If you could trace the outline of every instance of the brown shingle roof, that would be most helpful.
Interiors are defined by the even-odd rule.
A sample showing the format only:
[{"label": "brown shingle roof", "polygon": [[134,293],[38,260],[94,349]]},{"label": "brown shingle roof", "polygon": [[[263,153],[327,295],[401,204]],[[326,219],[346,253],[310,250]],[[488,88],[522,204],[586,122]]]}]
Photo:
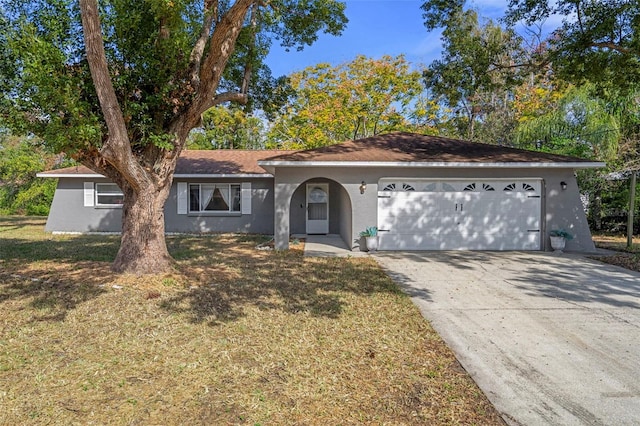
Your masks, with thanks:
[{"label": "brown shingle roof", "polygon": [[[243,174],[266,174],[266,171],[258,165],[257,161],[278,155],[289,154],[296,151],[276,150],[184,150],[178,160],[175,173],[177,175],[199,174],[206,175]],[[72,175],[97,174],[85,166],[80,165],[61,169],[51,170],[40,174],[53,177],[57,175]]]},{"label": "brown shingle roof", "polygon": [[275,155],[288,155],[296,151],[272,150],[188,150],[182,152],[176,167],[176,174],[266,174],[265,170],[258,165],[258,161],[272,157]]},{"label": "brown shingle roof", "polygon": [[394,132],[304,151],[299,151],[270,158],[266,161],[301,162],[396,162],[479,163],[551,163],[582,162],[587,163],[592,161],[583,159],[553,154],[479,143],[434,136],[429,136],[403,132]]},{"label": "brown shingle roof", "polygon": [[[572,163],[584,163],[588,167],[594,163],[590,160],[553,154],[472,142],[435,136],[429,136],[403,132],[395,132],[304,151],[264,150],[184,150],[178,161],[175,175],[206,175],[265,174],[266,170],[258,165],[259,160],[267,167],[273,162],[332,162],[437,163]],[[74,166],[69,168],[53,170],[41,173],[42,176],[96,174],[85,166]]]}]

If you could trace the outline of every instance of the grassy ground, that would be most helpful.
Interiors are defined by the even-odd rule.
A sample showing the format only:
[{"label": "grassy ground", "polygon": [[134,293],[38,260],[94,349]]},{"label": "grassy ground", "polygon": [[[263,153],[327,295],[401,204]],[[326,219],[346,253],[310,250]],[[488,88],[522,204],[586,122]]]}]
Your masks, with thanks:
[{"label": "grassy ground", "polygon": [[634,238],[634,242],[631,249],[627,248],[626,244],[627,242],[626,236],[605,234],[594,234],[593,239],[597,247],[615,251],[618,253],[608,256],[598,257],[598,260],[611,264],[617,265],[628,269],[640,272],[640,243],[638,243],[638,237]]},{"label": "grassy ground", "polygon": [[168,244],[179,268],[175,274],[145,278],[113,275],[108,266],[118,247],[118,238],[105,236],[52,236],[43,232],[43,219],[0,217],[0,424],[211,424],[220,425],[477,424],[502,424],[495,410],[457,362],[451,352],[415,308],[371,259],[303,259],[300,243],[288,252],[259,251],[255,247],[264,240],[253,236],[169,237]]}]

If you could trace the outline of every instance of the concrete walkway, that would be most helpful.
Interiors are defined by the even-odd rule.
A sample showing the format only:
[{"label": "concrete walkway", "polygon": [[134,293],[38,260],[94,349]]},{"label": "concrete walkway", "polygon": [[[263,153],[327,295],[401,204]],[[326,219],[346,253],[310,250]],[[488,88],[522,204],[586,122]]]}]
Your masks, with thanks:
[{"label": "concrete walkway", "polygon": [[329,235],[307,235],[293,236],[305,239],[304,256],[315,257],[350,257],[365,256],[369,254],[366,252],[362,252],[358,250],[354,251],[350,250],[340,236],[331,234]]},{"label": "concrete walkway", "polygon": [[398,253],[383,252],[375,255],[379,262],[413,299],[423,314],[453,350],[461,363],[499,411],[507,423],[513,425],[640,425],[640,274],[573,255],[558,255],[536,252],[444,252]]}]

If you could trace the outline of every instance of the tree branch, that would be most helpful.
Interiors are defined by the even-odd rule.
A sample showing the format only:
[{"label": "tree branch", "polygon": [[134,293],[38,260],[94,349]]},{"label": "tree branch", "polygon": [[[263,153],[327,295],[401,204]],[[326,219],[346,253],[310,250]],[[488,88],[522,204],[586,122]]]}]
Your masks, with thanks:
[{"label": "tree branch", "polygon": [[200,33],[200,35],[193,48],[190,55],[189,68],[190,79],[193,87],[197,90],[200,84],[200,72],[201,62],[207,42],[209,39],[212,25],[217,19],[218,0],[204,0],[204,21]]},{"label": "tree branch", "polygon": [[200,115],[211,106],[211,100],[216,98],[215,92],[228,61],[233,52],[237,38],[243,26],[245,17],[249,9],[256,0],[236,0],[232,7],[228,10],[217,24],[209,42],[209,48],[205,56],[201,66],[199,75],[200,83],[196,96],[192,105],[192,112],[196,115]]},{"label": "tree branch", "polygon": [[104,47],[97,0],[79,0],[87,59],[92,78],[108,130],[108,136],[99,154],[119,171],[135,190],[139,190],[141,183],[148,179],[133,155],[124,118],[110,77]]},{"label": "tree branch", "polygon": [[594,42],[589,44],[591,47],[602,48],[608,49],[616,51],[620,53],[627,54],[632,53],[632,49],[626,48],[619,45],[613,42]]},{"label": "tree branch", "polygon": [[258,4],[256,3],[252,6],[250,15],[251,29],[251,39],[243,76],[243,79],[241,87],[241,93],[248,93],[251,77],[253,66],[252,62],[254,58],[255,45],[257,28],[257,14]]},{"label": "tree branch", "polygon": [[246,104],[248,100],[248,96],[246,93],[228,92],[223,92],[225,93],[218,94],[214,97],[211,103],[211,107],[217,105],[227,102],[236,102],[242,104]]}]

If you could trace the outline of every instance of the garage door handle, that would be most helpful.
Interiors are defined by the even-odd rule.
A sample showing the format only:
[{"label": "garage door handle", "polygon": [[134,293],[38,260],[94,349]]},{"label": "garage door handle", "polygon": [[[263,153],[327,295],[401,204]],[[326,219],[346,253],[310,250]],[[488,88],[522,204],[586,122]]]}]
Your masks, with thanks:
[{"label": "garage door handle", "polygon": [[539,234],[540,230],[538,229],[534,230],[527,230],[527,232],[538,232]]},{"label": "garage door handle", "polygon": [[388,229],[378,229],[378,232],[390,232],[390,230]]}]

